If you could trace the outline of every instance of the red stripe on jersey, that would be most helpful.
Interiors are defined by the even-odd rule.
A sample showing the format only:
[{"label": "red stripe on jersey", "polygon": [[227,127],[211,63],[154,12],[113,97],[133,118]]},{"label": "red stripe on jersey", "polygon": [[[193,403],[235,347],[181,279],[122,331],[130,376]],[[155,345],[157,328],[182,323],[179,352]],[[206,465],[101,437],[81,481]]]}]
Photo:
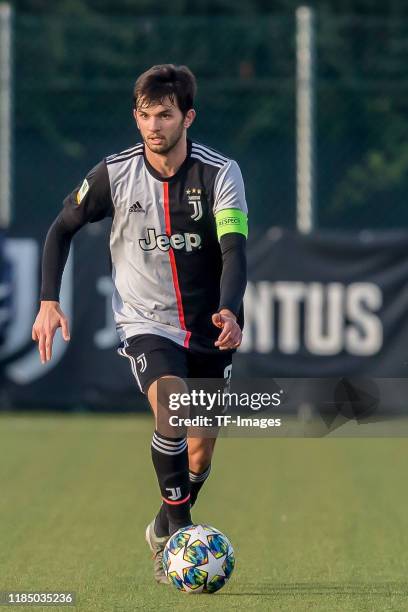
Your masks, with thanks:
[{"label": "red stripe on jersey", "polygon": [[[168,253],[169,253],[170,262],[172,274],[173,283],[176,295],[179,320],[181,328],[187,332],[184,342],[184,347],[188,348],[190,339],[191,333],[186,330],[184,314],[180,289],[179,284],[174,252],[172,247],[170,246]],[[171,228],[169,204],[169,185],[167,182],[163,182],[164,209],[165,215],[165,230],[168,237],[171,238]]]}]

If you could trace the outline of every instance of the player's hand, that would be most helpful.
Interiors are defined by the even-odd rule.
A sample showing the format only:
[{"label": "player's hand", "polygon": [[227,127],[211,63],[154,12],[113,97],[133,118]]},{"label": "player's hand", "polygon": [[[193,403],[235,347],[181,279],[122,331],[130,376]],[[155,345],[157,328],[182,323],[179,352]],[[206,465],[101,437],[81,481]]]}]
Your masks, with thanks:
[{"label": "player's hand", "polygon": [[242,338],[242,332],[237,322],[234,314],[230,310],[224,309],[219,312],[212,315],[212,321],[215,326],[222,329],[222,331],[214,345],[218,346],[220,350],[224,350],[237,348],[241,344]]},{"label": "player's hand", "polygon": [[68,321],[60,307],[59,302],[53,301],[42,301],[41,305],[32,329],[32,339],[37,342],[41,361],[43,364],[50,360],[52,356],[52,346],[55,333],[58,328],[61,327],[63,337],[65,341],[69,341],[70,337]]}]

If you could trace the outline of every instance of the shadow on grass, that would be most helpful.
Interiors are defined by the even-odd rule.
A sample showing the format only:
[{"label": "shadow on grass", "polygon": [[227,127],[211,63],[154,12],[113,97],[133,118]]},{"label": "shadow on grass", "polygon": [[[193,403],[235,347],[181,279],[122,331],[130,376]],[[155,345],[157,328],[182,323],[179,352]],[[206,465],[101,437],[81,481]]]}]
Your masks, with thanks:
[{"label": "shadow on grass", "polygon": [[390,596],[408,596],[408,583],[403,582],[399,583],[335,583],[308,583],[283,583],[241,584],[242,590],[236,591],[222,591],[217,595],[221,597],[236,596],[276,596],[323,595],[327,596],[334,595],[341,595],[357,597],[364,597],[369,595],[389,597]]}]

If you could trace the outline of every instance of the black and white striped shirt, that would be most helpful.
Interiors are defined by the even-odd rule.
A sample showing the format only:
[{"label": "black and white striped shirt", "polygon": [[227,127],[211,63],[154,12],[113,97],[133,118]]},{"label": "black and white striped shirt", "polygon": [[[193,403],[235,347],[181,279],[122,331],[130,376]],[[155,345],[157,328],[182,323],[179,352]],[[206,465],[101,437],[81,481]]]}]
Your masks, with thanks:
[{"label": "black and white striped shirt", "polygon": [[[122,341],[137,334],[151,333],[166,337],[187,348],[219,351],[213,344],[220,331],[211,323],[211,315],[220,308],[220,286],[222,271],[222,255],[216,229],[215,214],[224,209],[238,209],[246,214],[247,208],[243,180],[237,163],[211,148],[188,140],[187,157],[173,177],[162,177],[150,164],[144,154],[144,147],[142,143],[116,154],[107,157],[88,173],[85,179],[64,201],[64,214],[76,227],[112,216],[110,244],[114,290],[112,305],[117,328]],[[242,318],[242,305],[237,314]]]}]

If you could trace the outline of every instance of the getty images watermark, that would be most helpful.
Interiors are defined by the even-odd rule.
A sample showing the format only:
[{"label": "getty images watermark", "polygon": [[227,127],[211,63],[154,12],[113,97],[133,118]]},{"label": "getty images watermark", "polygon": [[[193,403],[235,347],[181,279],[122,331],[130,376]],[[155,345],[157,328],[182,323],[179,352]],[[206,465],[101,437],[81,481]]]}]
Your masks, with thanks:
[{"label": "getty images watermark", "polygon": [[[192,389],[191,391],[175,392],[170,393],[168,404],[170,411],[178,411],[186,408],[215,413],[213,415],[205,414],[196,414],[192,416],[182,416],[178,414],[169,415],[169,425],[176,427],[225,427],[231,425],[239,427],[257,427],[263,429],[270,427],[281,427],[281,417],[273,418],[245,417],[240,414],[225,414],[226,411],[233,412],[243,408],[254,411],[281,406],[283,390],[271,393],[265,392],[235,392],[220,390],[211,392],[204,389]],[[218,413],[221,408],[222,414]]]},{"label": "getty images watermark", "polygon": [[172,437],[188,435],[192,437],[243,436],[306,437],[340,436],[349,437],[379,437],[408,436],[408,379],[339,377],[299,379],[279,378],[246,379],[238,377],[229,381],[218,379],[164,379],[158,383],[158,427],[163,434]]},{"label": "getty images watermark", "polygon": [[166,379],[158,382],[158,400],[161,407],[158,414],[158,420],[162,433],[172,436],[185,435],[188,428],[188,435],[192,437],[216,437],[220,434],[229,435],[242,435],[243,430],[251,430],[256,431],[278,429],[282,426],[283,417],[280,413],[285,394],[283,388],[277,387],[275,383],[264,388],[257,389],[252,385],[237,389],[231,388],[231,383],[222,379],[186,379],[182,381],[174,379]]}]

